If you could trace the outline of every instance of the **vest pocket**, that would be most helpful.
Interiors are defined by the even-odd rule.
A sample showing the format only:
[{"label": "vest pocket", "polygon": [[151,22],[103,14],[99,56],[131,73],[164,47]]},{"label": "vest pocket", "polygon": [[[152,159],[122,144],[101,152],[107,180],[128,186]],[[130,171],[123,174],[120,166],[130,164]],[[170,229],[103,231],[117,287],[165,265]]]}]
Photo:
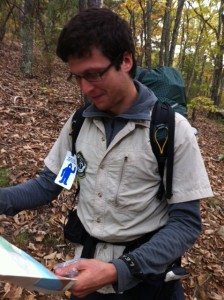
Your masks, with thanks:
[{"label": "vest pocket", "polygon": [[130,152],[125,154],[122,159],[111,160],[111,164],[108,168],[107,177],[107,185],[106,200],[108,204],[116,210],[121,211],[124,213],[129,211],[138,212],[142,211],[148,206],[149,202],[154,195],[155,186],[159,185],[160,179],[159,175],[155,171],[157,167],[157,164],[155,160],[150,161],[148,154],[144,151],[140,151],[136,153]]},{"label": "vest pocket", "polygon": [[119,206],[119,200],[118,202],[119,195],[119,191],[122,185],[121,182],[122,184],[123,177],[125,173],[125,168],[127,164],[128,160],[128,156],[127,154],[124,158],[124,159],[120,173],[118,184],[117,193],[115,197],[115,207]]}]

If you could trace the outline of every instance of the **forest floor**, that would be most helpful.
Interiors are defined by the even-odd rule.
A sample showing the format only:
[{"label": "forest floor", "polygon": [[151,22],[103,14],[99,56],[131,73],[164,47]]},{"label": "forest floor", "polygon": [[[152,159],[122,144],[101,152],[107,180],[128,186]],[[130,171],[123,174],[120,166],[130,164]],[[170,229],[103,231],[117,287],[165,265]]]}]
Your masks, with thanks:
[{"label": "forest floor", "polygon": [[[66,66],[56,59],[51,65],[38,57],[34,62],[34,79],[24,79],[19,70],[20,58],[20,47],[15,43],[5,42],[0,44],[0,114],[1,118],[0,127],[0,186],[7,184],[13,185],[24,182],[28,179],[37,175],[43,166],[43,161],[64,123],[70,115],[80,104],[78,89],[66,81],[67,73]],[[198,140],[215,197],[201,201],[201,211],[203,226],[202,234],[192,249],[187,252],[182,261],[183,265],[189,270],[191,276],[183,281],[186,296],[186,300],[224,300],[224,212],[223,208],[224,194],[224,161],[220,158],[224,153],[224,123],[209,119],[204,115],[197,113],[197,118],[193,125],[198,129]],[[59,198],[48,205],[35,210],[21,212],[13,217],[0,216],[0,234],[5,238],[27,252],[50,269],[57,263],[66,260],[71,259],[75,249],[71,244],[65,245],[63,237],[63,226],[67,209],[71,205],[73,191],[63,191]],[[59,300],[68,299],[69,291],[62,295],[53,296],[29,291],[5,282],[0,282],[0,299],[20,300],[51,299]],[[7,182],[7,173],[9,177],[9,182]]]}]

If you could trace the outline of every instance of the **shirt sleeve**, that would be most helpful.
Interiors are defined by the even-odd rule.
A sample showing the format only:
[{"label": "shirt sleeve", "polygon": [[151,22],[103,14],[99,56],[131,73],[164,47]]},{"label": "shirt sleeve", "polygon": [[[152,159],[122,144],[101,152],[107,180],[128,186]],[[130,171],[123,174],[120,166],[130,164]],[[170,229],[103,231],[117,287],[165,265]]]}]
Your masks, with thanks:
[{"label": "shirt sleeve", "polygon": [[10,187],[0,189],[0,214],[10,215],[14,215],[23,210],[35,208],[46,204],[53,200],[58,196],[62,189],[63,188],[53,182],[57,176],[49,170],[49,169],[45,167],[38,177],[30,180],[25,183]]},{"label": "shirt sleeve", "polygon": [[52,148],[47,156],[44,161],[45,165],[55,174],[58,174],[65,158],[67,151],[71,151],[72,147],[72,139],[70,133],[71,133],[72,125],[71,127],[73,113],[63,127],[57,139]]},{"label": "shirt sleeve", "polygon": [[127,265],[124,268],[124,260],[118,259],[112,260],[118,272],[118,283],[114,286],[118,292],[121,292],[131,288],[139,282],[139,280],[154,278],[157,275],[164,273],[169,265],[185,253],[185,251],[191,248],[201,231],[201,224],[199,200],[196,200],[187,202],[169,205],[169,219],[167,224],[147,242],[145,243],[128,254],[135,266],[134,271]]},{"label": "shirt sleeve", "polygon": [[[208,177],[198,144],[195,136],[191,127],[189,123],[182,115],[176,114],[175,127],[175,143],[174,154],[173,177],[173,196],[166,201],[170,204],[183,202],[187,201],[191,201],[193,199],[200,199],[210,197],[214,196],[213,195]],[[164,173],[166,175],[166,169]],[[166,183],[163,184],[166,186]],[[165,176],[164,177],[165,182]]]}]

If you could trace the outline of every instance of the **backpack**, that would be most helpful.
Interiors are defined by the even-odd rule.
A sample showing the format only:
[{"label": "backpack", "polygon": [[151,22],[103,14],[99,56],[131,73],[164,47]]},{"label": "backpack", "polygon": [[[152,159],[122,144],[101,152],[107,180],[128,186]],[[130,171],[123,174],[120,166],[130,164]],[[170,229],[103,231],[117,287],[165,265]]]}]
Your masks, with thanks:
[{"label": "backpack", "polygon": [[145,85],[152,90],[157,97],[159,101],[163,103],[167,103],[174,108],[174,110],[182,115],[187,119],[187,112],[186,97],[185,86],[184,81],[180,73],[175,69],[171,67],[161,66],[153,69],[149,69],[138,67],[137,66],[135,79],[136,79]]},{"label": "backpack", "polygon": [[[153,69],[144,69],[140,67],[137,67],[135,79],[144,84],[154,92],[158,99],[153,108],[151,117],[150,136],[151,146],[158,163],[158,169],[161,179],[160,185],[157,194],[158,199],[163,199],[164,194],[167,199],[172,198],[173,161],[174,155],[174,143],[175,121],[175,110],[187,118],[186,104],[185,89],[183,80],[179,72],[172,68],[168,67],[160,67]],[[72,119],[72,130],[70,134],[72,137],[72,155],[76,154],[75,143],[83,123],[85,119],[82,114],[85,109],[91,104],[89,102],[75,112]],[[164,186],[163,181],[165,165],[167,162],[166,183],[166,189]]]}]

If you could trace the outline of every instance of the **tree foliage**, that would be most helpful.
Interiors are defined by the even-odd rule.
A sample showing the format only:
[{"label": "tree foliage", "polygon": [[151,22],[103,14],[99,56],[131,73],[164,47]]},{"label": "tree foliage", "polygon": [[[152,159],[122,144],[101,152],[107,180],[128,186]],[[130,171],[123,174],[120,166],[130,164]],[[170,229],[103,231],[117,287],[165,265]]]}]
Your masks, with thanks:
[{"label": "tree foliage", "polygon": [[188,103],[188,109],[192,110],[192,120],[195,121],[196,119],[196,112],[199,113],[207,112],[207,113],[211,112],[215,112],[216,111],[216,107],[214,106],[214,102],[209,98],[201,96],[200,96],[193,98],[190,103],[189,105]]},{"label": "tree foliage", "polygon": [[[178,68],[183,74],[187,88],[188,100],[199,95],[210,97],[214,100],[216,105],[220,105],[222,101],[223,87],[223,47],[224,43],[223,39],[224,33],[223,0],[207,1],[200,0],[196,1],[172,0],[151,1],[135,0],[128,0],[122,2],[117,9],[118,13],[125,17],[130,24],[134,24],[133,30],[137,46],[138,62],[143,65],[150,66],[166,65]],[[145,19],[149,20],[151,30],[147,31]],[[150,41],[150,49],[145,41]],[[149,52],[151,58],[146,58]]]}]

